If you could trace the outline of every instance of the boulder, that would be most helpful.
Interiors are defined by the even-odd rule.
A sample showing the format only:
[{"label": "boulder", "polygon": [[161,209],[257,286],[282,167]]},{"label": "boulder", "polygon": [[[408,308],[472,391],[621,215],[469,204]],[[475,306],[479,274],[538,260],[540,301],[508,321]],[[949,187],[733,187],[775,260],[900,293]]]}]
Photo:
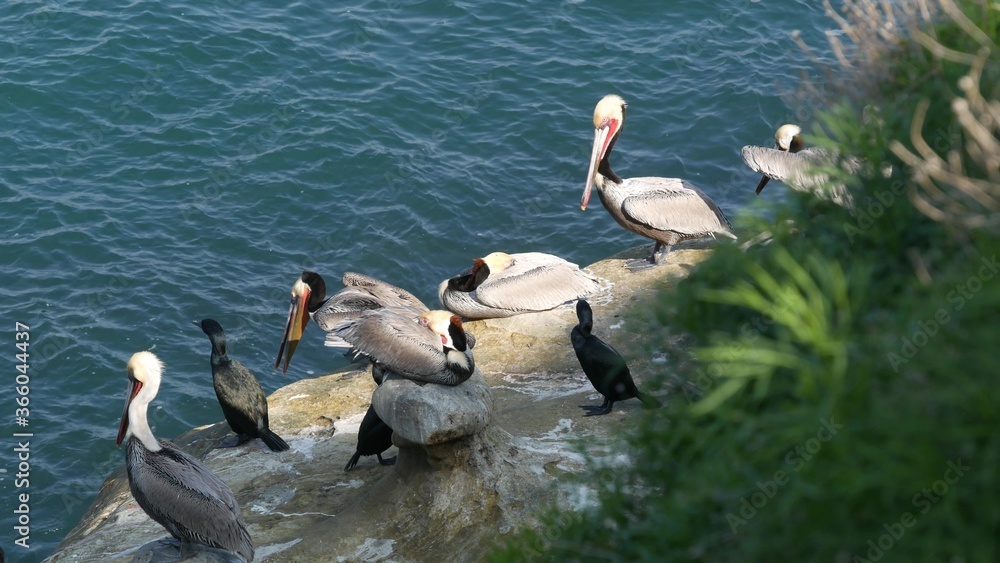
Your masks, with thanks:
[{"label": "boulder", "polygon": [[394,429],[394,442],[397,446],[407,444],[430,446],[474,435],[484,430],[492,419],[493,399],[488,385],[478,367],[468,380],[456,386],[451,386],[417,382],[390,374],[373,394],[372,403],[378,415],[389,427]]}]

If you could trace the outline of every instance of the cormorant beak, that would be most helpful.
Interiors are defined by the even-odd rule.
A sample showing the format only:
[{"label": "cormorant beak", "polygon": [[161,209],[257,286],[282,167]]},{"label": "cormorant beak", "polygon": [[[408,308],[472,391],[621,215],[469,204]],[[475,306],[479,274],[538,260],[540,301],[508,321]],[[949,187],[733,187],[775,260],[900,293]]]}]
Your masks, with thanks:
[{"label": "cormorant beak", "polygon": [[[311,291],[310,287],[300,279],[295,284],[291,291],[291,300],[290,307],[274,368],[278,370],[283,354],[285,359],[282,373],[287,373],[288,366],[300,339],[309,320],[308,304],[310,299]],[[287,354],[284,352],[287,345]]]},{"label": "cormorant beak", "polygon": [[127,433],[129,424],[128,413],[129,407],[131,403],[142,388],[142,383],[131,377],[129,379],[129,385],[126,396],[126,400],[116,440],[116,445],[120,447],[123,440]]}]

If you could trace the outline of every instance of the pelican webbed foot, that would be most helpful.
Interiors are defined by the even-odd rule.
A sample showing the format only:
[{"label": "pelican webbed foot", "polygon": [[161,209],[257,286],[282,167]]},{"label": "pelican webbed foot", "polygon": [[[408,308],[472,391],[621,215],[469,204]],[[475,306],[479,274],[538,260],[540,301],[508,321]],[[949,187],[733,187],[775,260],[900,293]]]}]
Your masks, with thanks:
[{"label": "pelican webbed foot", "polygon": [[629,259],[631,260],[626,260],[625,265],[632,273],[647,270],[658,265],[649,259]]},{"label": "pelican webbed foot", "polygon": [[380,464],[384,466],[388,466],[395,465],[398,456],[394,456],[391,458],[383,459],[380,453],[376,455]]}]

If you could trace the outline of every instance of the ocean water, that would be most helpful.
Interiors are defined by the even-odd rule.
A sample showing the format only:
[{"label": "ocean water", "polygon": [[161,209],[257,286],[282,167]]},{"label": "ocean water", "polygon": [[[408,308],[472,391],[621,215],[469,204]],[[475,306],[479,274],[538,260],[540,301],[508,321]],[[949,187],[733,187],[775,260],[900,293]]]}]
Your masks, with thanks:
[{"label": "ocean water", "polygon": [[[4,452],[0,458],[0,544],[14,561],[37,561],[48,555],[82,516],[108,474],[124,462],[114,441],[124,399],[126,361],[133,352],[150,348],[167,364],[164,381],[150,414],[155,434],[167,438],[223,418],[209,379],[209,342],[192,321],[212,316],[226,328],[232,354],[256,373],[266,391],[347,365],[323,346],[321,331],[309,327],[287,376],[272,370],[292,285],[303,268],[316,269],[335,290],[341,273],[353,269],[404,286],[431,305],[438,283],[490,251],[545,251],[585,264],[646,241],[618,227],[597,201],[583,213],[579,208],[593,132],[592,108],[605,93],[620,93],[629,103],[628,122],[612,159],[621,176],[679,176],[697,184],[718,202],[739,230],[739,214],[761,212],[752,192],[758,178],[742,166],[738,151],[743,144],[771,144],[774,127],[790,120],[810,126],[812,107],[794,113],[781,98],[811,67],[790,38],[796,29],[821,57],[830,56],[823,30],[834,26],[817,2],[720,2],[446,1],[349,0],[337,3],[301,0],[280,8],[259,0],[189,2],[38,0],[5,3],[0,9],[0,104],[5,134],[0,135],[0,216],[5,227],[0,252],[0,340],[7,390],[1,394]],[[17,322],[30,328],[28,426],[16,426]],[[19,494],[29,494],[30,549],[15,545]],[[27,483],[19,482],[16,447],[29,440]],[[781,185],[766,190],[765,197],[782,198]]]}]

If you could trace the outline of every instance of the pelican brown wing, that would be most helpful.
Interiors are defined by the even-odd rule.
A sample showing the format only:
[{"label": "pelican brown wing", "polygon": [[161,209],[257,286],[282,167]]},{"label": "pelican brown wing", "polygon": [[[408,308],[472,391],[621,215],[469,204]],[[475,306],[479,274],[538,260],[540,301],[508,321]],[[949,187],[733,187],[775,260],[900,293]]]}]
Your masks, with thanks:
[{"label": "pelican brown wing", "polygon": [[794,153],[758,146],[744,146],[741,151],[742,158],[750,169],[768,178],[782,182],[796,191],[811,192],[848,207],[852,206],[852,198],[845,184],[839,181],[831,182],[830,167],[838,166],[849,174],[856,174],[864,167],[859,159],[852,157],[841,158],[836,152],[817,147],[810,147]]}]

